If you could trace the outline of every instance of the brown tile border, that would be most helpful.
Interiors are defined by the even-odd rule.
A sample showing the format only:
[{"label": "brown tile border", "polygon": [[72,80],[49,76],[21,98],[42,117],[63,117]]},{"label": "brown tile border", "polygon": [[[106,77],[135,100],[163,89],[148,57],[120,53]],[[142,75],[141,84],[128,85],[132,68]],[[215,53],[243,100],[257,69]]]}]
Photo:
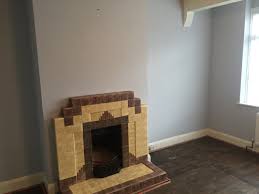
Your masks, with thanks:
[{"label": "brown tile border", "polygon": [[64,117],[64,122],[65,126],[73,125],[74,124],[73,117],[74,116],[67,116],[69,117]]},{"label": "brown tile border", "polygon": [[99,120],[103,120],[114,119],[114,118],[111,113],[110,113],[107,111],[105,111],[102,115]]},{"label": "brown tile border", "polygon": [[69,186],[70,186],[77,183],[76,177],[70,177],[72,178],[68,178],[63,180],[59,180],[59,187],[60,191],[62,194],[64,193],[71,192],[69,188]]},{"label": "brown tile border", "polygon": [[70,101],[73,107],[76,106],[82,106],[96,104],[114,102],[124,100],[134,99],[134,92],[132,91],[121,91],[123,92],[118,92],[106,93],[102,94],[90,95],[74,97],[70,98]]},{"label": "brown tile border", "polygon": [[[106,103],[119,101],[123,101],[127,100],[128,102],[128,107],[135,107],[135,112],[136,114],[141,113],[141,99],[139,98],[134,98],[134,92],[132,91],[123,91],[121,92],[117,92],[101,94],[91,95],[82,96],[69,98],[69,106],[62,109],[62,115],[64,118],[65,122],[65,126],[73,125],[73,116],[82,115],[82,111],[81,108],[82,106],[98,104],[102,103]],[[103,115],[106,116],[108,115]]]},{"label": "brown tile border", "polygon": [[[147,157],[145,156],[138,158],[129,153],[128,126],[128,116],[118,117],[120,118],[114,118],[107,110],[101,116],[99,121],[83,123],[83,134],[84,146],[85,164],[78,172],[76,177],[69,178],[64,180],[60,180],[60,187],[63,193],[71,193],[68,189],[69,185],[75,184],[75,182],[79,182],[93,177],[92,170],[92,148],[91,131],[100,128],[110,127],[109,126],[121,125],[122,133],[122,137],[123,167],[127,167],[134,164],[147,161]],[[74,125],[74,116],[78,115],[82,115],[82,106],[113,102],[122,101],[128,101],[128,107],[134,107],[135,111],[135,115],[141,113],[141,102],[140,98],[134,98],[134,91],[125,91],[121,92],[117,92],[101,94],[82,96],[75,97],[69,98],[69,103],[66,107],[62,109],[62,113],[64,118],[64,122],[65,126]]]},{"label": "brown tile border", "polygon": [[135,106],[141,106],[141,99],[139,98],[134,98]]},{"label": "brown tile border", "polygon": [[86,179],[86,173],[87,175],[86,169],[86,165],[84,165],[79,171],[77,174],[77,181],[82,181]]},{"label": "brown tile border", "polygon": [[133,165],[136,164],[136,158],[133,154],[129,153],[129,165]]},{"label": "brown tile border", "polygon": [[135,114],[137,114],[141,113],[141,106],[135,106]]},{"label": "brown tile border", "polygon": [[84,171],[85,175],[85,179],[88,179],[93,177],[92,166],[93,168],[92,161],[92,143],[91,130],[85,130],[84,128],[83,133],[84,149],[85,165]]},{"label": "brown tile border", "polygon": [[129,99],[128,102],[128,107],[134,107],[135,106],[135,102],[134,99]]},{"label": "brown tile border", "polygon": [[136,163],[146,163],[144,162],[148,161],[148,156],[146,155],[144,156],[142,156],[138,158],[136,158]]},{"label": "brown tile border", "polygon": [[144,163],[148,161],[148,155],[145,155],[138,158],[135,158],[137,157],[132,154],[129,154],[129,159],[130,165],[139,164],[140,163]]},{"label": "brown tile border", "polygon": [[128,131],[128,123],[122,123],[121,126],[122,134],[121,132],[122,138],[122,152],[123,164],[123,168],[128,167],[130,165],[129,162],[129,147],[128,134],[129,136]]},{"label": "brown tile border", "polygon": [[129,107],[141,106],[141,99],[139,98],[135,98],[133,99],[129,99],[128,102],[128,107]]},{"label": "brown tile border", "polygon": [[128,116],[122,116],[124,117],[113,118],[115,119],[102,120],[93,122],[83,123],[83,126],[84,130],[89,131],[90,129],[90,131],[95,129],[108,127],[113,126],[125,124],[128,124]]},{"label": "brown tile border", "polygon": [[73,116],[73,108],[71,107],[65,107],[67,108],[63,108],[63,113],[64,117],[69,117]]}]

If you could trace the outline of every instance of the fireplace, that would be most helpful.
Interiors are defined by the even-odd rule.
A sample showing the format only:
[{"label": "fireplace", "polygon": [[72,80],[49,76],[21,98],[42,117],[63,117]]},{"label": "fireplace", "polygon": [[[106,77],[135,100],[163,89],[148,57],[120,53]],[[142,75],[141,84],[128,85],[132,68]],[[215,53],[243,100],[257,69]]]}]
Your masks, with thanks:
[{"label": "fireplace", "polygon": [[64,194],[89,193],[131,193],[163,184],[168,183],[169,181],[165,172],[155,166],[147,161],[148,150],[147,141],[147,106],[142,104],[140,99],[134,97],[134,93],[130,91],[118,92],[103,94],[74,97],[69,99],[69,105],[62,109],[62,116],[54,119],[56,136],[56,142],[59,178],[59,186],[60,192]]},{"label": "fireplace", "polygon": [[129,166],[129,158],[128,123],[128,117],[124,116],[115,118],[107,112],[104,112],[100,118],[100,120],[83,124],[83,130],[84,150],[85,162],[89,164],[86,168],[86,177],[88,178],[95,177],[102,178],[113,174],[120,171],[121,168]]},{"label": "fireplace", "polygon": [[121,125],[115,125],[117,126],[112,126],[93,130],[91,134],[92,142],[92,156],[93,172],[93,176],[97,178],[103,178],[119,172],[122,167],[123,167],[122,162],[122,140]]}]

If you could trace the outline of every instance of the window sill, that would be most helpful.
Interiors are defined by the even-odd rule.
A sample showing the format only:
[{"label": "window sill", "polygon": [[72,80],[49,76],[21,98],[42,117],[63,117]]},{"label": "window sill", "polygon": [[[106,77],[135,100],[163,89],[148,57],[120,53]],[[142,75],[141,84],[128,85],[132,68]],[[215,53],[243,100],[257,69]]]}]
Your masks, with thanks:
[{"label": "window sill", "polygon": [[255,105],[247,104],[239,102],[237,104],[241,106],[249,107],[254,108],[259,108],[259,105]]}]

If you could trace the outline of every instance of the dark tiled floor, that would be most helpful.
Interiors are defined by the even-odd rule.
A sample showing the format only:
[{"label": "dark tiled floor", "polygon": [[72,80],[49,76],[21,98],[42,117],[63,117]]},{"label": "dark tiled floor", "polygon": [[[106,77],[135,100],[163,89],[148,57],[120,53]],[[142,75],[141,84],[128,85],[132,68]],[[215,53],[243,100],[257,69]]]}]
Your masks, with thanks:
[{"label": "dark tiled floor", "polygon": [[169,177],[172,179],[172,183],[149,193],[150,194],[213,194],[259,194],[259,155],[250,152],[246,152],[245,150],[217,140],[207,137],[178,145],[156,152],[152,153],[152,162],[168,172]]}]

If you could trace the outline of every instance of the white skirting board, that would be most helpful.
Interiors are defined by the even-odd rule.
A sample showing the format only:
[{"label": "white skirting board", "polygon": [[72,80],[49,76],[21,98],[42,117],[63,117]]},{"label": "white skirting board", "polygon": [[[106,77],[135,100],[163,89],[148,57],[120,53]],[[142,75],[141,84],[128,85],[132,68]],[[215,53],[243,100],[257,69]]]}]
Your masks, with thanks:
[{"label": "white skirting board", "polygon": [[155,151],[168,147],[178,144],[186,142],[192,140],[197,139],[208,135],[207,134],[208,129],[202,129],[200,130],[199,130],[192,132],[176,136],[175,136],[157,141],[149,144],[149,151],[151,152]]},{"label": "white skirting board", "polygon": [[[234,145],[239,147],[246,148],[246,146],[251,146],[251,142],[243,139],[232,136],[216,130],[208,128],[204,129],[203,129],[188,133],[180,135],[154,142],[149,144],[149,148],[150,152],[158,151],[158,150],[162,149],[178,144],[197,139],[203,137],[208,136]],[[54,194],[56,189],[56,188],[55,184],[49,184],[49,194]]]},{"label": "white skirting board", "polygon": [[[188,133],[180,135],[154,142],[149,144],[149,148],[150,152],[156,151],[162,149],[178,144],[182,143],[196,139],[206,136],[210,136],[211,137],[234,145],[240,147],[244,148],[247,146],[251,146],[251,142],[246,140],[235,137],[221,132],[213,129],[207,128],[208,129],[203,129]],[[45,174],[43,173],[39,173],[37,174],[36,174],[11,180],[2,182],[0,182],[0,194],[5,193],[7,193],[11,191],[17,190],[31,186],[36,184],[43,183],[41,182],[47,183]],[[48,183],[48,188],[49,194],[55,194],[57,190],[56,185],[55,183],[50,183],[49,185]]]},{"label": "white skirting board", "polygon": [[18,178],[13,179],[1,182],[0,183],[0,194],[7,193],[13,191],[20,190],[18,189],[28,188],[28,187],[42,183],[46,183],[45,174],[43,173],[38,173],[36,174],[35,174]]},{"label": "white skirting board", "polygon": [[182,143],[196,139],[206,136],[212,137],[212,138],[220,140],[234,145],[239,147],[246,148],[246,146],[251,146],[251,142],[240,138],[235,137],[231,135],[226,134],[217,130],[216,130],[208,128],[207,129],[203,129],[188,133],[176,136],[175,136],[151,143],[149,144],[149,148],[150,152],[153,152],[162,149],[178,144]]},{"label": "white skirting board", "polygon": [[251,146],[252,144],[252,142],[247,140],[236,137],[219,131],[211,129],[208,129],[208,136],[213,138],[216,139],[226,142],[231,144],[242,148],[246,148],[247,146]]}]

